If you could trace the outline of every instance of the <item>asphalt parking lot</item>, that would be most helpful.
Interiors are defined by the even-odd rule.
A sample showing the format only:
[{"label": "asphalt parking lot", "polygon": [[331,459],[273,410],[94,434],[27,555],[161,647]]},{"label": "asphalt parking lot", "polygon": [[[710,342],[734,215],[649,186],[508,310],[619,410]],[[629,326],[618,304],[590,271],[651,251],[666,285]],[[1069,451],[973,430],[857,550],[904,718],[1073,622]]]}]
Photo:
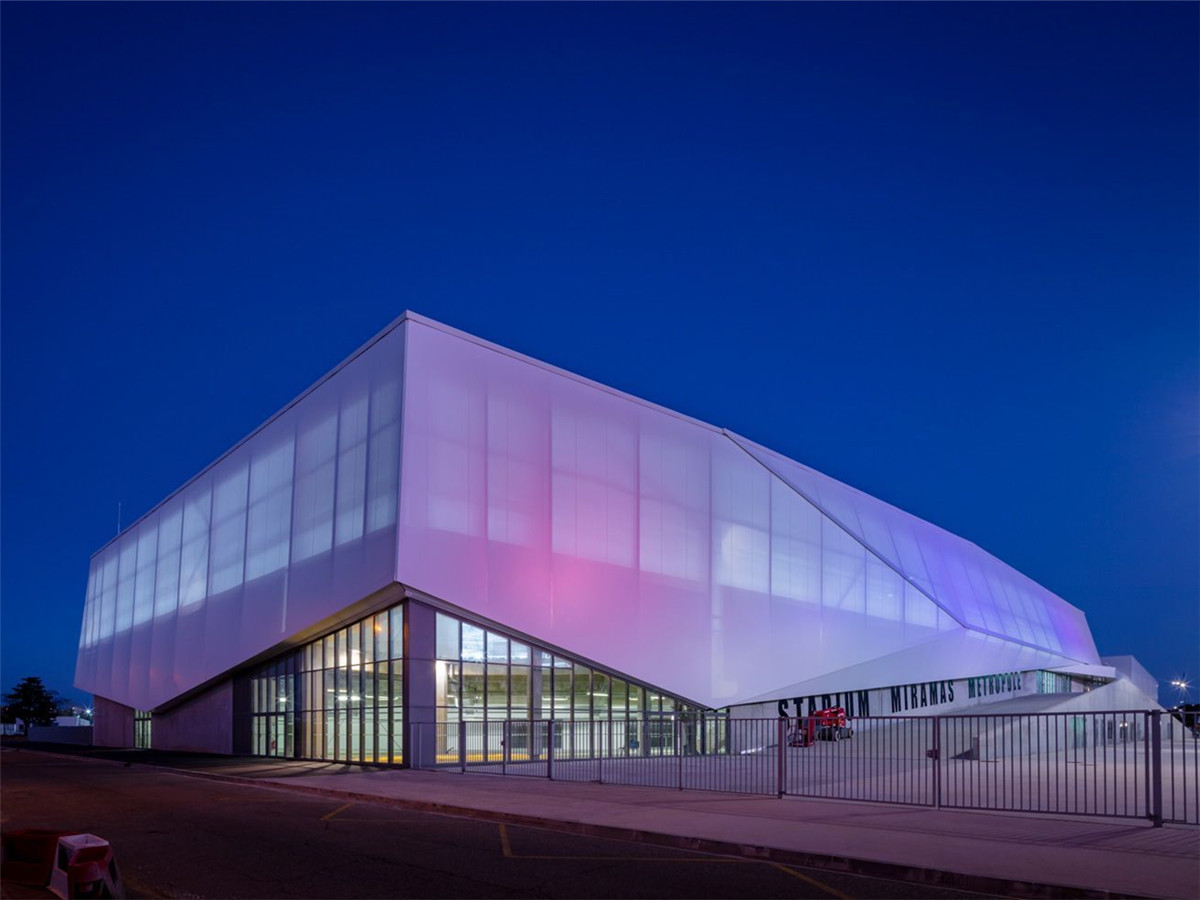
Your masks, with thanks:
[{"label": "asphalt parking lot", "polygon": [[131,896],[186,898],[428,897],[697,898],[967,898],[981,895],[837,873],[410,811],[364,802],[350,802],[201,779],[162,769],[5,749],[0,755],[0,822],[5,830],[24,827],[79,829],[97,834],[111,841]]}]

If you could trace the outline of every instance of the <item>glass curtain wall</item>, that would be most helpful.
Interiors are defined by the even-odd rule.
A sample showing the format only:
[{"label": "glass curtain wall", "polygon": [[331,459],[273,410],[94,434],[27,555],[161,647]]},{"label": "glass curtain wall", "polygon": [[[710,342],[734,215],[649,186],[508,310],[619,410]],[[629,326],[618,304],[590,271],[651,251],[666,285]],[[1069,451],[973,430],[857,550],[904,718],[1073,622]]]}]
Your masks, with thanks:
[{"label": "glass curtain wall", "polygon": [[403,605],[398,605],[332,633],[266,665],[251,676],[251,752],[255,755],[365,763],[402,764],[403,706]]},{"label": "glass curtain wall", "polygon": [[[549,721],[557,758],[623,757],[674,754],[677,716],[683,752],[716,752],[723,743],[725,716],[701,711],[674,698],[613,674],[442,613],[436,614],[436,666],[438,761],[456,763],[459,722],[513,722],[507,737],[509,753],[519,755],[528,749],[530,729],[522,729],[518,722]],[[503,753],[498,743],[486,752]]]},{"label": "glass curtain wall", "polygon": [[[505,734],[510,753],[518,755],[545,741],[534,728],[520,723],[547,722],[558,758],[626,757],[672,755],[679,749],[684,753],[724,752],[727,716],[701,709],[613,673],[438,612],[436,622],[437,761],[456,763],[459,722],[512,723]],[[402,603],[310,643],[259,668],[250,677],[250,753],[260,756],[365,763],[403,764],[403,607]]]},{"label": "glass curtain wall", "polygon": [[134,709],[134,745],[135,749],[150,749],[152,745],[151,721],[153,716],[148,711]]},{"label": "glass curtain wall", "polygon": [[296,653],[289,653],[264,667],[252,677],[250,702],[251,716],[251,751],[252,755],[285,758],[294,758],[298,755],[294,743],[294,732],[297,698]]}]

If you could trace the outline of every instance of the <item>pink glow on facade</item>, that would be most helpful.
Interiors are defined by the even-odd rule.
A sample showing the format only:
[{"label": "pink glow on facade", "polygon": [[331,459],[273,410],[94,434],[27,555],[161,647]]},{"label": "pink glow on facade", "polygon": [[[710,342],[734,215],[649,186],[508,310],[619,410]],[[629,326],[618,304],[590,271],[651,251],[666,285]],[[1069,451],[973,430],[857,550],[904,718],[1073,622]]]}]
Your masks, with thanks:
[{"label": "pink glow on facade", "polygon": [[[1016,640],[1012,652],[1047,666],[1096,656],[1081,613],[968,542],[731,435],[422,321],[410,321],[397,579],[457,606],[713,708],[740,703],[798,684],[817,685],[829,675],[838,688],[875,687],[885,677],[872,662],[967,627]],[[972,641],[960,641],[938,659],[942,677],[974,673],[982,664]],[[847,684],[846,671],[858,668],[864,682]]]},{"label": "pink glow on facade", "polygon": [[717,707],[825,690],[851,690],[907,681],[926,668],[939,679],[1098,660],[1083,613],[974,545],[743,439],[407,314],[356,355],[95,555],[90,570],[77,670],[79,687],[139,709],[151,709],[229,671],[395,581],[465,612],[702,705]]}]

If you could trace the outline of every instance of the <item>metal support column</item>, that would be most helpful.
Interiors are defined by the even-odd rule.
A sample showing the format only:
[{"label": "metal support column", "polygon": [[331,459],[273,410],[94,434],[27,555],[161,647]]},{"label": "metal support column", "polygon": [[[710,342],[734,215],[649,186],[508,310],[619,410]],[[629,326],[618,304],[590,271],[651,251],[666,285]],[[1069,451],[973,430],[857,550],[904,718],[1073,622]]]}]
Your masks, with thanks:
[{"label": "metal support column", "polygon": [[677,758],[677,780],[678,790],[683,790],[683,758],[681,742],[681,722],[678,714],[674,715],[674,748]]},{"label": "metal support column", "polygon": [[780,717],[777,723],[777,798],[783,798],[785,791],[785,751],[786,743],[785,739],[787,718]]},{"label": "metal support column", "polygon": [[460,770],[462,774],[466,774],[466,746],[467,724],[465,720],[460,720],[459,725],[459,758]]},{"label": "metal support column", "polygon": [[933,754],[934,776],[934,807],[941,809],[942,801],[941,768],[940,762],[941,752],[941,717],[939,716],[933,719]]},{"label": "metal support column", "polygon": [[1151,819],[1153,827],[1161,827],[1163,822],[1162,761],[1161,716],[1160,711],[1151,711],[1150,715],[1151,733],[1151,766],[1152,772]]}]

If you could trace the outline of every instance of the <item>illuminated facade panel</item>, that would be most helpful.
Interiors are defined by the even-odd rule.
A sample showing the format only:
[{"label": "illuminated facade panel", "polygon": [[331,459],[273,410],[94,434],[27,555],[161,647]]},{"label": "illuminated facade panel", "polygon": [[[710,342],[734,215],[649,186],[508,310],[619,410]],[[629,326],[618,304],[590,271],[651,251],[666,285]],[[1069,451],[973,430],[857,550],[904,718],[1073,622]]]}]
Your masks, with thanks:
[{"label": "illuminated facade panel", "polygon": [[232,669],[392,582],[395,562],[404,330],[395,328],[379,337],[122,533],[92,558],[77,663],[77,686],[138,709],[152,709]]},{"label": "illuminated facade panel", "polygon": [[[246,746],[284,755],[322,748],[319,758],[404,759],[399,728],[436,729],[454,721],[444,692],[452,673],[460,709],[481,675],[468,657],[476,631],[569,663],[575,675],[638,690],[696,709],[748,708],[800,696],[841,695],[905,684],[1099,663],[1082,612],[973,544],[730,432],[696,421],[407,313],[323,379],[95,554],[88,573],[76,685],[121,706],[154,712],[157,733],[181,746],[186,716],[244,715]],[[419,623],[364,682],[353,714],[340,708],[339,664],[295,653],[403,601]],[[437,655],[434,614],[463,623],[456,661]],[[506,715],[555,707],[512,701],[527,663],[509,658]],[[238,735],[221,734],[210,746],[238,746]]]},{"label": "illuminated facade panel", "polygon": [[[967,542],[730,434],[420,320],[409,324],[397,581],[713,708],[735,705],[799,682],[850,690],[880,684],[869,663],[965,627],[1023,645],[1045,666],[1096,658],[1082,613]],[[965,653],[940,660],[955,677],[973,674],[981,661]],[[852,680],[838,673],[864,666]]]}]

